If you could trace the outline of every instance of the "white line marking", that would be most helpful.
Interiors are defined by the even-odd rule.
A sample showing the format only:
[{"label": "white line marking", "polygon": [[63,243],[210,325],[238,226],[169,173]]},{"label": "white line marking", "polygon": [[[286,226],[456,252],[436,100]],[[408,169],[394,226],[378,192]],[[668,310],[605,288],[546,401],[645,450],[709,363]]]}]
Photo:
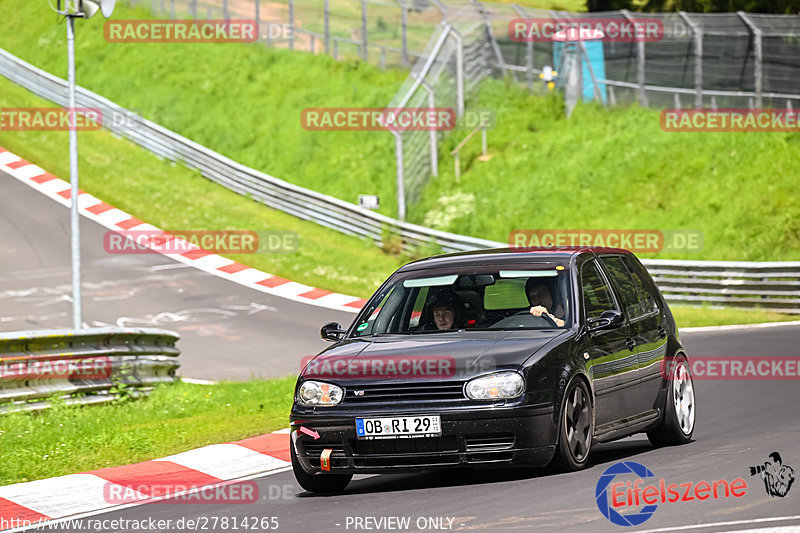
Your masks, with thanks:
[{"label": "white line marking", "polygon": [[741,330],[761,328],[765,328],[787,326],[796,326],[800,325],[800,321],[788,321],[786,322],[778,322],[762,323],[735,325],[713,326],[697,327],[679,328],[679,332],[705,332],[720,331]]},{"label": "white line marking", "polygon": [[773,517],[757,519],[744,520],[721,522],[702,524],[697,524],[685,526],[679,526],[663,528],[636,531],[638,533],[656,533],[672,531],[680,531],[725,526],[752,524],[766,523],[793,520],[800,520],[800,515],[793,515],[795,516]]}]

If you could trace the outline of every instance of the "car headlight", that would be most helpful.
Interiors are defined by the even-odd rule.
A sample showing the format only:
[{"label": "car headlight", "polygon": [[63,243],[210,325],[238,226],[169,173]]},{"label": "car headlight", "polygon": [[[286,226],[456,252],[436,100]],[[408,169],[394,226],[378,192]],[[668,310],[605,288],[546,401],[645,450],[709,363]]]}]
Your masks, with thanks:
[{"label": "car headlight", "polygon": [[331,406],[340,403],[343,397],[343,389],[337,385],[315,381],[305,381],[300,385],[297,396],[299,403],[304,405],[319,406]]},{"label": "car headlight", "polygon": [[523,378],[518,372],[501,372],[480,377],[470,380],[465,387],[466,394],[469,398],[479,400],[506,399],[520,396],[524,390],[524,382]]}]

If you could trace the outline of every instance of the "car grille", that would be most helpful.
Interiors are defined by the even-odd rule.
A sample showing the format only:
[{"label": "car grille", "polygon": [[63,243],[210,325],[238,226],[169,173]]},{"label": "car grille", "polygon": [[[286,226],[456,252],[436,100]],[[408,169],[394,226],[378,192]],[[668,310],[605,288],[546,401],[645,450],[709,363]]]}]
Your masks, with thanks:
[{"label": "car grille", "polygon": [[411,401],[460,400],[465,398],[463,391],[463,382],[457,381],[444,382],[407,383],[403,384],[358,385],[347,388],[343,402],[352,403]]}]

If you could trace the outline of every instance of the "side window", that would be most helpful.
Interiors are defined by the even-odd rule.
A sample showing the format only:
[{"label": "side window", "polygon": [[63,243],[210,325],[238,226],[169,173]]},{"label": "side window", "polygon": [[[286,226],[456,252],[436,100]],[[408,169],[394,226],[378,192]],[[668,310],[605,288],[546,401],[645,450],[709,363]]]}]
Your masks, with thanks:
[{"label": "side window", "polygon": [[610,289],[605,282],[594,260],[583,265],[581,272],[581,278],[583,301],[587,319],[599,318],[603,311],[617,309]]},{"label": "side window", "polygon": [[627,256],[623,256],[623,261],[632,275],[641,301],[643,314],[647,314],[658,309],[655,296],[652,292],[651,285],[649,282],[649,275],[642,265],[634,259]]},{"label": "side window", "polygon": [[602,261],[606,268],[614,284],[619,291],[623,306],[628,315],[629,319],[635,319],[647,313],[643,309],[643,303],[640,298],[639,290],[631,274],[619,256],[612,256],[610,257],[603,257]]},{"label": "side window", "polygon": [[409,328],[419,327],[422,314],[429,290],[428,286],[421,288],[418,292],[409,320]]}]

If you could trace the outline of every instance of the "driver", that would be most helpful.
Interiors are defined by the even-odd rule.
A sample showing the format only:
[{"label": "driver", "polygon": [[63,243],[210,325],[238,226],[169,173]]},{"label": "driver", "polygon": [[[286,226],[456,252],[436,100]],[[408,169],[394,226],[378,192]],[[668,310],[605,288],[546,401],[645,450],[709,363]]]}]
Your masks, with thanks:
[{"label": "driver", "polygon": [[[537,316],[547,315],[558,327],[563,327],[565,323],[565,312],[561,304],[554,309],[553,308],[554,303],[552,293],[548,285],[535,278],[529,278],[526,284],[526,295],[531,306],[530,310],[530,314]],[[554,312],[549,312],[551,308]]]}]

